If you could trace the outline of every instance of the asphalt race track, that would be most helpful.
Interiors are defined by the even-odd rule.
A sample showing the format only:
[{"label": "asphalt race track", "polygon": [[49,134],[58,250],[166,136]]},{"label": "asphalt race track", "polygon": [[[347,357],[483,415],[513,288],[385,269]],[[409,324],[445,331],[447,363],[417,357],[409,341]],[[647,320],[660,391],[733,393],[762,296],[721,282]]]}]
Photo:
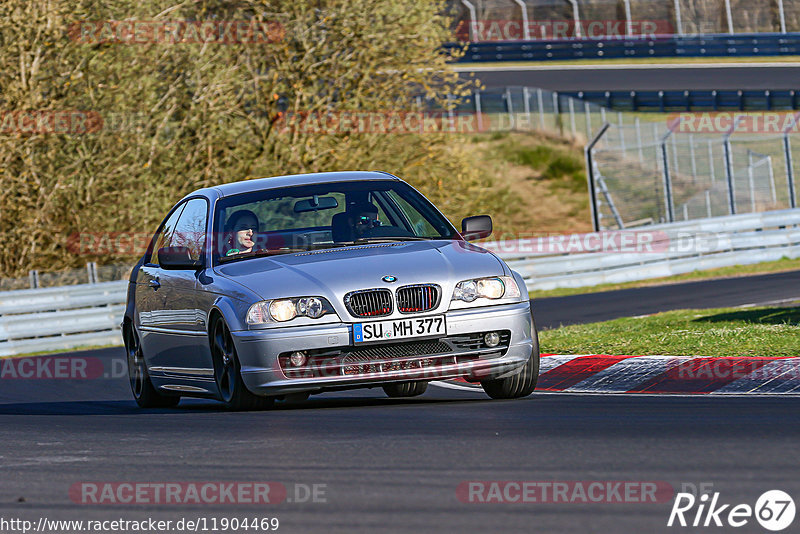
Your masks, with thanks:
[{"label": "asphalt race track", "polygon": [[663,285],[562,297],[533,299],[533,312],[538,328],[551,328],[563,325],[603,321],[621,317],[643,315],[678,309],[702,309],[754,305],[776,304],[800,300],[800,270],[780,273]]},{"label": "asphalt race track", "polygon": [[[431,385],[421,398],[388,400],[380,389],[329,393],[298,404],[281,403],[268,412],[227,413],[212,401],[184,400],[176,409],[140,410],[133,404],[124,372],[87,380],[0,380],[0,518],[125,520],[229,517],[278,517],[281,532],[353,532],[359,529],[386,532],[672,532],[690,529],[667,528],[673,493],[656,503],[472,503],[460,501],[456,490],[463,481],[622,481],[666,483],[676,492],[686,485],[719,491],[721,503],[753,505],[766,490],[780,489],[796,496],[800,493],[800,466],[795,458],[800,431],[800,396],[728,397],[539,393],[518,401],[491,401],[482,392],[459,389],[459,385]],[[621,313],[692,306],[746,304],[753,298],[786,298],[800,290],[800,272],[678,285],[534,301],[540,324],[552,324],[571,314],[580,321]],[[128,483],[219,482],[279,482],[287,488],[287,502],[257,506],[221,504],[75,504],[69,489],[82,482],[124,482]],[[118,371],[125,355],[121,348],[82,352]],[[320,492],[316,503],[303,499],[315,484]],[[741,532],[763,532],[753,519]]]},{"label": "asphalt race track", "polygon": [[[386,532],[665,532],[673,495],[659,503],[460,503],[455,490],[464,481],[645,481],[667,483],[677,492],[685,484],[711,484],[723,503],[754,503],[766,490],[781,489],[794,496],[800,492],[800,467],[795,459],[800,433],[800,397],[725,398],[661,396],[538,394],[518,401],[491,401],[481,393],[430,386],[425,396],[409,400],[385,399],[381,390],[333,393],[261,413],[227,413],[211,402],[184,400],[177,409],[139,411],[131,400],[123,378],[60,385],[52,381],[30,381],[0,394],[0,471],[0,516],[32,519],[164,519],[226,517],[278,517],[282,532],[353,532],[363,530]],[[287,489],[289,499],[307,494],[302,488],[320,485],[325,502],[287,502],[271,505],[75,505],[68,492],[75,483],[86,482],[164,482],[242,481],[281,482]]]},{"label": "asphalt race track", "polygon": [[642,90],[768,90],[795,89],[800,76],[800,65],[792,64],[788,66],[777,64],[747,65],[723,64],[714,66],[707,64],[669,65],[570,65],[550,66],[538,63],[531,67],[501,67],[483,70],[479,64],[459,65],[458,69],[465,78],[471,71],[488,88],[512,86],[527,86],[559,91]]}]

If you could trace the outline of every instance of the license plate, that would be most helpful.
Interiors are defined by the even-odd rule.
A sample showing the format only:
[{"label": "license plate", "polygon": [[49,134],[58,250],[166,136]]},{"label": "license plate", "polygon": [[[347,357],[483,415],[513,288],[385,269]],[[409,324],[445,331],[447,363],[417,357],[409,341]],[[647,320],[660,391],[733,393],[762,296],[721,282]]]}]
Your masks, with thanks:
[{"label": "license plate", "polygon": [[439,316],[425,317],[379,321],[353,324],[354,343],[362,343],[429,336],[446,336],[446,327],[445,316]]}]

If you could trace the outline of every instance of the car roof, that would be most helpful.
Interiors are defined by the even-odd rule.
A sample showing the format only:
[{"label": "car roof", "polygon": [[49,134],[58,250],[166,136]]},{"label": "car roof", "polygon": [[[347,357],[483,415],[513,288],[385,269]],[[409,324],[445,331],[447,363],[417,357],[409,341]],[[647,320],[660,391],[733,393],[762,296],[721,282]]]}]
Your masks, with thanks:
[{"label": "car roof", "polygon": [[235,182],[214,186],[196,191],[186,197],[200,195],[216,197],[223,197],[256,191],[279,188],[327,183],[373,180],[389,180],[402,181],[398,178],[384,171],[345,171],[341,172],[326,172],[290,175],[252,179]]}]

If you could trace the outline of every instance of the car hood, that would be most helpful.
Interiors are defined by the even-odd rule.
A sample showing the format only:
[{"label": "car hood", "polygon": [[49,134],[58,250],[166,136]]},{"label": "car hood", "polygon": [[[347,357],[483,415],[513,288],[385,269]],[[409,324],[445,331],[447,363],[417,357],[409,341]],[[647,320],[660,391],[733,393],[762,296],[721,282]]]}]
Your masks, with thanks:
[{"label": "car hood", "polygon": [[[245,286],[264,299],[304,296],[325,296],[336,306],[349,291],[385,287],[392,288],[410,284],[433,283],[440,285],[444,295],[451,294],[455,284],[464,279],[509,274],[502,262],[489,251],[465,242],[440,240],[361,245],[268,257],[247,259],[216,267],[218,273]],[[396,277],[396,283],[387,283],[381,279],[386,276]]]}]

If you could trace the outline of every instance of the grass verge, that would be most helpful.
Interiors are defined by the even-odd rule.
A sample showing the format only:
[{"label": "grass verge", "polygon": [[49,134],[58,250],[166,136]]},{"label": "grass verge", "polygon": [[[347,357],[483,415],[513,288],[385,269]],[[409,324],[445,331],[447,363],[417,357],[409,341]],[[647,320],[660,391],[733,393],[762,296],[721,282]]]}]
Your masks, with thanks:
[{"label": "grass verge", "polygon": [[687,273],[668,277],[622,283],[614,284],[603,284],[594,286],[574,288],[559,288],[551,290],[529,291],[530,298],[544,298],[593,293],[623,289],[653,286],[692,281],[735,277],[791,271],[800,269],[800,259],[793,259],[783,258],[779,260],[748,265],[740,265]]},{"label": "grass verge", "polygon": [[540,331],[540,344],[542,353],[574,354],[657,355],[692,356],[750,356],[775,357],[798,356],[798,340],[800,336],[800,306],[788,307],[726,308],[703,310],[678,310],[637,318],[622,318],[604,322],[570,326]]},{"label": "grass verge", "polygon": [[582,146],[565,139],[538,133],[517,133],[495,132],[472,136],[470,140],[481,166],[493,176],[497,186],[508,189],[513,208],[507,216],[495,218],[495,231],[491,239],[513,239],[522,234],[528,235],[539,232],[550,233],[570,233],[591,232],[591,225]]}]

